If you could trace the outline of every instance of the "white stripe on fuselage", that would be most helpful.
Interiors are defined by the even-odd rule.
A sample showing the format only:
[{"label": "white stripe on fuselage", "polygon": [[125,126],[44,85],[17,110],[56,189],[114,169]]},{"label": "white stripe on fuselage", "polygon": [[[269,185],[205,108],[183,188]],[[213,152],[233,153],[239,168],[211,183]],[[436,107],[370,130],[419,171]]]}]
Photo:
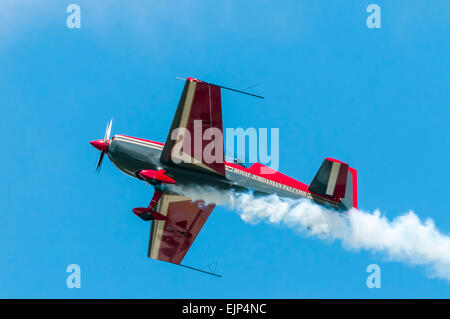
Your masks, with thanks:
[{"label": "white stripe on fuselage", "polygon": [[132,143],[138,145],[150,147],[155,149],[162,150],[164,146],[153,142],[140,140],[132,138],[127,137],[125,136],[117,135],[112,139],[117,140]]}]

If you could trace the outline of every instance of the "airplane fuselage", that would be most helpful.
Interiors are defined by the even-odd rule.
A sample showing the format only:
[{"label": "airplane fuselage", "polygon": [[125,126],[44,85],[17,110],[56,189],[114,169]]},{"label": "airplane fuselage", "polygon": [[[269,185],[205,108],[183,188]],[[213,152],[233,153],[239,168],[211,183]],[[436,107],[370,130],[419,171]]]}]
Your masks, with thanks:
[{"label": "airplane fuselage", "polygon": [[[262,165],[257,163],[248,168],[244,166],[234,163],[225,161],[225,176],[217,176],[164,164],[160,160],[164,144],[158,142],[122,135],[115,135],[109,142],[109,146],[107,154],[115,166],[123,172],[137,179],[143,179],[138,173],[143,170],[157,170],[162,169],[166,171],[166,175],[174,179],[177,185],[191,185],[210,186],[225,189],[233,189],[237,191],[245,191],[250,190],[257,194],[275,194],[281,197],[292,198],[309,198],[320,204],[340,209],[344,209],[346,207],[339,207],[340,201],[337,199],[317,195],[310,192],[307,185],[278,172],[267,173],[270,169]],[[263,166],[266,172],[260,172]]]}]

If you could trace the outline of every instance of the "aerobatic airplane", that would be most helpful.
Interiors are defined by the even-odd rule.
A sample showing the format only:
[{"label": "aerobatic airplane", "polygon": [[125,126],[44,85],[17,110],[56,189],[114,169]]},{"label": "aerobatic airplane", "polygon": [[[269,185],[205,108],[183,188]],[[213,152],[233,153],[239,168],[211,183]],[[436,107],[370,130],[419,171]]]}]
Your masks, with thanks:
[{"label": "aerobatic airplane", "polygon": [[174,118],[165,143],[122,135],[115,135],[110,138],[112,120],[108,125],[103,139],[89,142],[101,152],[97,165],[99,171],[105,154],[118,169],[133,177],[153,185],[155,189],[154,195],[147,207],[139,207],[132,209],[133,213],[145,221],[152,221],[151,226],[148,257],[191,268],[180,264],[214,208],[215,204],[206,204],[201,201],[193,201],[189,198],[170,190],[169,184],[211,186],[222,189],[232,189],[238,191],[251,191],[264,194],[276,194],[281,197],[298,198],[308,198],[319,204],[341,211],[357,208],[357,172],[346,163],[330,158],[325,159],[309,186],[259,163],[254,163],[249,168],[236,161],[225,161],[223,153],[223,139],[215,138],[215,149],[208,158],[206,150],[210,141],[201,139],[199,145],[191,145],[186,136],[193,135],[200,122],[201,137],[215,132],[223,133],[221,99],[221,88],[261,97],[256,95],[205,82],[192,78],[187,78]]}]

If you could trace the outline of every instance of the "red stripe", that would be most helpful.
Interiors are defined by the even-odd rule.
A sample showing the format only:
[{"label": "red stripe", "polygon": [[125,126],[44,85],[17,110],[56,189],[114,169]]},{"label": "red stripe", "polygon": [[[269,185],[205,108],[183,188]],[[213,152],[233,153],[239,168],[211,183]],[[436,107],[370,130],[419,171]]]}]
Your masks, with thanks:
[{"label": "red stripe", "polygon": [[333,162],[335,162],[343,164],[348,164],[346,163],[336,159],[330,158],[326,158],[326,160]]},{"label": "red stripe", "polygon": [[357,170],[350,167],[348,169],[349,171],[352,175],[353,197],[353,207],[357,209],[358,208],[357,191]]},{"label": "red stripe", "polygon": [[[276,182],[310,194],[316,197],[322,198],[335,203],[339,203],[339,200],[333,198],[325,197],[315,193],[310,192],[308,189],[308,185],[294,179],[286,175],[285,175],[259,163],[254,163],[250,168],[246,168],[242,166],[226,161],[225,165],[248,173],[254,175]],[[260,173],[262,166],[266,170],[271,171],[271,173],[265,174]]]}]

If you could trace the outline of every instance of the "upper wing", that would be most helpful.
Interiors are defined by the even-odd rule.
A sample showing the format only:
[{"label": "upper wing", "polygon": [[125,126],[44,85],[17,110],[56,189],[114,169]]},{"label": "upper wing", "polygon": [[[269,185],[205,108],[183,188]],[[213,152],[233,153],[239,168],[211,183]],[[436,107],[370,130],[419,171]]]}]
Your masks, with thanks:
[{"label": "upper wing", "polygon": [[176,112],[161,155],[161,162],[168,164],[182,167],[220,176],[225,176],[223,131],[222,122],[221,97],[220,87],[215,85],[200,81],[189,77],[186,81]]},{"label": "upper wing", "polygon": [[197,201],[193,202],[190,198],[166,191],[163,194],[155,210],[161,214],[167,217],[167,220],[152,220],[148,256],[151,258],[178,264],[180,264],[186,254],[215,206],[214,204],[204,205],[203,201]]}]

